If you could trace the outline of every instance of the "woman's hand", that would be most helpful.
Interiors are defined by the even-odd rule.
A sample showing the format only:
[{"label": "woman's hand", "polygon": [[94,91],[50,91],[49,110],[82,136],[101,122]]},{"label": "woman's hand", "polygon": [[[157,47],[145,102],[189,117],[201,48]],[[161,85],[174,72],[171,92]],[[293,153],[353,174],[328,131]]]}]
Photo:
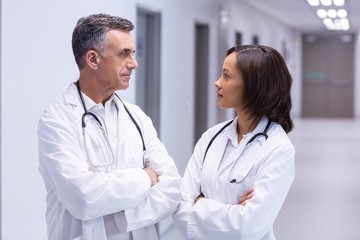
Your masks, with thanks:
[{"label": "woman's hand", "polygon": [[[249,188],[247,192],[242,196],[240,197],[239,202],[240,205],[244,206],[246,205],[246,201],[252,198],[253,196],[254,188]],[[202,193],[195,199],[194,204],[199,200],[202,198],[204,198],[204,196]]]},{"label": "woman's hand", "polygon": [[252,198],[253,196],[254,188],[249,188],[247,192],[242,196],[240,197],[239,202],[240,205],[244,206],[246,205],[246,201]]}]

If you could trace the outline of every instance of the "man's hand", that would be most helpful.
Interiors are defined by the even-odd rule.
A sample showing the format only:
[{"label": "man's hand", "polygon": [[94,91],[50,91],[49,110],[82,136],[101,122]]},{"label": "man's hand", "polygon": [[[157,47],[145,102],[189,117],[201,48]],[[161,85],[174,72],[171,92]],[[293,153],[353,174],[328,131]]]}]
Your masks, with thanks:
[{"label": "man's hand", "polygon": [[151,181],[151,186],[153,186],[158,183],[159,179],[158,181],[158,175],[155,170],[154,170],[150,167],[145,167],[147,168],[143,168],[143,169],[148,175]]},{"label": "man's hand", "polygon": [[194,204],[199,200],[202,198],[204,198],[204,197],[203,193],[199,193],[201,194],[195,199]]},{"label": "man's hand", "polygon": [[239,203],[240,205],[244,206],[246,205],[246,201],[252,198],[253,196],[254,188],[249,188],[247,192],[241,197],[240,196]]}]

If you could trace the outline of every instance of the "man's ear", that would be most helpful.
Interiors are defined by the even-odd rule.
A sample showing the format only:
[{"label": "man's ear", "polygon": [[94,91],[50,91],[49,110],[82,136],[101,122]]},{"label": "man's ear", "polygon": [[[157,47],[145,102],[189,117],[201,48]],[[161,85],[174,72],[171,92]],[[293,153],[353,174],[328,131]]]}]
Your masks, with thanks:
[{"label": "man's ear", "polygon": [[94,70],[96,70],[98,67],[98,63],[99,65],[100,60],[99,56],[97,52],[93,50],[89,50],[86,54],[85,56],[87,65]]}]

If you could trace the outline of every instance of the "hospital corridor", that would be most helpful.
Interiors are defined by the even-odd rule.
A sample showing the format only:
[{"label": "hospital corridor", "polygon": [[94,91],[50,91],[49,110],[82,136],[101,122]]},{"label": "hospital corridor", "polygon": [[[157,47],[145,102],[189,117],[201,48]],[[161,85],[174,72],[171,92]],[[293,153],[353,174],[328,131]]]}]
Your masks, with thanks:
[{"label": "hospital corridor", "polygon": [[311,240],[323,239],[332,240],[355,240],[360,239],[360,230],[359,226],[360,218],[360,183],[359,179],[360,159],[360,120],[332,119],[328,120],[320,119],[295,119],[295,131],[290,136],[296,148],[296,175],[295,180],[275,225],[275,229],[279,240],[300,240],[304,239]]},{"label": "hospital corridor", "polygon": [[[222,240],[244,236],[271,236],[271,225],[276,217],[273,228],[277,240],[360,240],[360,0],[129,0],[125,1],[113,0],[42,1],[0,0],[0,240],[52,240],[50,236],[56,232],[73,234],[70,238],[82,238],[84,224],[96,222],[97,226],[113,228],[115,233],[130,238],[139,228],[144,235],[149,223],[158,240],[182,240],[179,230],[175,228],[172,216],[180,201],[181,191],[162,185],[178,200],[172,202],[172,207],[165,208],[166,198],[154,198],[159,204],[147,205],[159,218],[148,217],[150,222],[141,221],[147,211],[137,204],[147,202],[152,185],[145,186],[133,208],[118,202],[123,193],[132,194],[133,185],[116,183],[124,181],[116,170],[125,170],[127,176],[144,184],[148,179],[139,178],[148,164],[146,151],[157,154],[148,133],[173,161],[171,179],[176,179],[176,189],[180,189],[179,178],[183,177],[186,186],[194,190],[181,189],[190,197],[185,204],[193,209],[193,197],[197,202],[205,193],[210,203],[204,203],[199,220],[194,226],[205,229],[209,235],[191,229],[188,233],[193,238],[218,238],[216,234],[227,235]],[[80,88],[80,69],[74,53],[73,32],[82,17],[102,14],[125,18],[135,27],[126,36],[132,59],[121,67],[113,61],[100,61],[104,66],[93,69],[111,72],[85,75],[104,79],[110,76],[124,80],[124,85],[118,84],[109,92],[124,100],[124,105],[134,105],[135,122],[129,121],[129,129],[122,121],[132,117],[118,113],[126,108],[111,107],[109,123],[88,125],[98,135],[84,134],[82,115],[90,117],[88,102],[97,103],[90,98],[85,98],[85,104],[78,109],[79,119],[73,114],[62,114],[59,106],[56,119],[65,123],[53,125],[65,126],[69,135],[55,129],[49,134],[39,127],[41,117],[54,99],[61,98],[66,90],[73,89],[76,102],[85,94]],[[270,115],[268,109],[273,108],[279,112],[258,133],[240,123],[245,117],[225,130],[229,137],[235,136],[233,147],[227,141],[221,157],[221,142],[227,140],[223,132],[216,135],[215,130],[220,124],[247,113],[243,108],[243,102],[257,110],[261,116]],[[77,231],[53,230],[49,216],[56,222],[62,219],[50,209],[56,201],[70,219],[76,219]],[[241,54],[252,48],[262,53],[275,50],[271,56],[278,56],[280,62],[263,61],[264,65],[251,63],[251,54],[243,58]],[[270,143],[275,149],[250,151],[244,141],[240,144],[241,135],[252,139],[251,134]],[[267,139],[267,130],[274,131],[275,122],[280,122],[281,115],[288,120],[290,115],[295,127],[289,133],[290,143],[285,135],[293,124],[282,125],[282,143],[276,137]],[[250,208],[239,207],[241,196],[254,185],[253,178],[260,190]],[[76,172],[75,176],[87,176],[91,179],[106,179],[102,185],[95,181],[80,181],[79,185],[71,184],[77,177],[69,177],[64,169]],[[72,200],[95,214],[76,216],[77,204],[63,204]],[[41,140],[54,136],[60,140],[43,141],[45,146],[58,145],[64,148],[50,147],[47,155],[41,148]],[[100,201],[83,201],[86,189],[91,193],[102,193],[92,198]],[[52,185],[46,184],[44,163],[49,165],[48,177],[56,179]],[[212,206],[220,202],[234,203],[221,205],[223,211],[212,212]],[[229,158],[236,147],[236,136],[239,142],[239,157]],[[287,166],[286,170],[256,164],[251,161],[279,166]],[[88,89],[95,93],[101,93],[100,88],[82,85],[82,89]],[[94,169],[102,166],[112,170],[101,175]],[[229,69],[234,69],[235,81],[227,81]],[[209,150],[205,144],[211,143],[212,130],[217,139]],[[123,211],[140,211],[133,219]],[[104,47],[88,48],[93,53],[107,48],[104,40]],[[118,81],[94,81],[96,86]],[[133,221],[131,227],[125,225],[119,218]],[[203,150],[208,153],[205,158],[195,156]],[[247,64],[252,74],[242,74]],[[156,184],[155,170],[149,179]],[[227,50],[239,52],[235,59]],[[106,111],[99,102],[99,115]],[[294,170],[294,150],[295,146],[295,177],[291,186]],[[101,142],[102,148],[87,144]],[[228,209],[234,206],[237,211],[232,215]],[[182,226],[187,227],[188,219],[186,214]],[[107,157],[93,157],[93,151]],[[245,85],[246,93],[235,88]],[[107,39],[99,35],[93,42]],[[276,76],[276,72],[283,73],[285,77]],[[64,163],[75,167],[63,168]],[[214,167],[217,160],[222,167]],[[121,186],[127,186],[131,191],[124,190]],[[110,54],[111,58],[122,54]],[[205,192],[213,192],[214,198]],[[100,54],[99,59],[108,58]],[[163,158],[154,155],[156,160]],[[49,158],[55,161],[43,161]]]},{"label": "hospital corridor", "polygon": [[[295,128],[289,135],[296,149],[296,173],[295,180],[274,226],[274,230],[277,240],[360,240],[360,230],[359,226],[360,220],[360,173],[360,120],[344,119],[302,119],[298,118],[294,120]],[[163,236],[162,240],[179,240],[183,239],[176,230],[172,229]]]}]

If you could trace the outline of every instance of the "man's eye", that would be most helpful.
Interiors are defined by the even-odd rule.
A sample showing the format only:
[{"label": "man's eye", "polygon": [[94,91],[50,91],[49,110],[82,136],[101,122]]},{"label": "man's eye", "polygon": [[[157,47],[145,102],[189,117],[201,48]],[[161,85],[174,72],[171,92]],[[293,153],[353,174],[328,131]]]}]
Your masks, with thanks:
[{"label": "man's eye", "polygon": [[130,52],[126,51],[127,52],[122,52],[121,55],[122,57],[126,57],[130,55]]},{"label": "man's eye", "polygon": [[125,58],[129,56],[130,54],[131,56],[131,52],[129,51],[123,51],[119,53],[118,52],[118,56],[121,58]]}]

